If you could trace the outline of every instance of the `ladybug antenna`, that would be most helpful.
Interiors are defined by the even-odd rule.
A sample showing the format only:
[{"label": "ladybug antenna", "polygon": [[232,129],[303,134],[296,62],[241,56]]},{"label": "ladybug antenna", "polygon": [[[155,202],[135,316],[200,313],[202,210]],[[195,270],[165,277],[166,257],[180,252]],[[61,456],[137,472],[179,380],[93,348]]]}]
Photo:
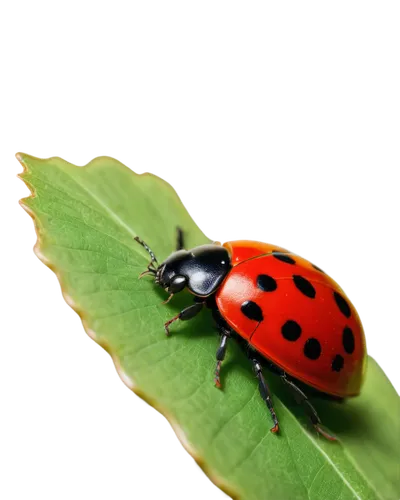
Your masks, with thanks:
[{"label": "ladybug antenna", "polygon": [[133,239],[136,241],[142,246],[146,249],[145,250],[150,254],[151,260],[149,264],[148,265],[147,270],[142,273],[139,277],[140,278],[145,275],[149,274],[153,274],[155,275],[157,270],[159,266],[157,259],[154,253],[148,245],[141,239],[137,236]]}]

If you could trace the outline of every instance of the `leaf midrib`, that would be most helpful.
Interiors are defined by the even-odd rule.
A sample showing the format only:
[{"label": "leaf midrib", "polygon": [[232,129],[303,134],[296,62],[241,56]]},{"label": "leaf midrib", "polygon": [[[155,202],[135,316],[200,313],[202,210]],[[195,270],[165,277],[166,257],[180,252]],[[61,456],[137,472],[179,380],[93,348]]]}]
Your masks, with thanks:
[{"label": "leaf midrib", "polygon": [[[344,475],[337,466],[330,458],[326,453],[318,444],[315,439],[311,435],[304,427],[305,426],[300,425],[296,417],[292,413],[286,405],[278,398],[282,405],[285,410],[296,423],[300,429],[303,434],[310,440],[316,449],[335,472],[339,476],[343,482],[348,488],[353,495],[357,500],[363,500],[358,494],[347,480]],[[374,493],[377,494],[377,498],[383,500],[382,497],[379,496],[374,488],[372,488],[368,480],[358,467],[354,467],[354,463],[348,458],[349,462],[351,462],[352,466],[356,469],[358,474],[364,479],[365,483],[369,485]],[[342,449],[343,449],[342,443],[339,443]],[[290,448],[290,444],[288,440],[288,445]]]}]

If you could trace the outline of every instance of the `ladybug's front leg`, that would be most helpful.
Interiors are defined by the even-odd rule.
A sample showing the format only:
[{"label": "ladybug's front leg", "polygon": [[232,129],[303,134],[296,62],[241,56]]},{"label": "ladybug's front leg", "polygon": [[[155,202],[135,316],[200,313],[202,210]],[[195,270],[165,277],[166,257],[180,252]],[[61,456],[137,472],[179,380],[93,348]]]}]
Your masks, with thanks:
[{"label": "ladybug's front leg", "polygon": [[170,336],[169,326],[174,322],[178,320],[186,321],[194,317],[202,310],[205,303],[204,300],[200,301],[196,301],[195,297],[195,303],[187,307],[174,317],[172,318],[164,324],[164,328],[167,336]]}]

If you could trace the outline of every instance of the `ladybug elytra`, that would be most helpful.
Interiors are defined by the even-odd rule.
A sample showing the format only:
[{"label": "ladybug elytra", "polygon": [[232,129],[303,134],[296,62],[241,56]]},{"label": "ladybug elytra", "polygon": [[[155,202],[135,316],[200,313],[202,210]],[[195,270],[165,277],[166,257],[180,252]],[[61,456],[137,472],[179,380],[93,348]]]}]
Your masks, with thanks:
[{"label": "ladybug elytra", "polygon": [[258,381],[260,393],[270,412],[274,424],[270,431],[279,432],[279,423],[273,405],[270,391],[263,375],[264,365],[278,375],[303,407],[314,428],[325,437],[331,440],[336,438],[321,427],[318,414],[303,391],[297,384],[299,382],[333,398],[341,399],[358,395],[360,391],[366,362],[366,348],[363,328],[356,310],[339,285],[319,268],[308,261],[282,248],[264,243],[246,240],[203,245],[190,250],[183,250],[183,232],[178,229],[177,249],[160,265],[151,249],[140,238],[134,238],[150,253],[151,261],[140,277],[153,274],[156,283],[170,294],[166,302],[185,288],[194,295],[194,303],[184,309],[164,325],[168,336],[170,326],[175,320],[190,320],[206,307],[212,310],[220,335],[220,343],[216,355],[215,385],[220,388],[220,372],[230,338],[234,338],[244,345]]}]

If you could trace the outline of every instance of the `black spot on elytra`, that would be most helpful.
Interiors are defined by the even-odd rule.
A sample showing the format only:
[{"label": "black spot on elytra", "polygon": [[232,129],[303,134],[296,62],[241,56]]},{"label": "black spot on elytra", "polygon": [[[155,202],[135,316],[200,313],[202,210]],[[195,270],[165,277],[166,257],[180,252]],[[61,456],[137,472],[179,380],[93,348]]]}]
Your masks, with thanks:
[{"label": "black spot on elytra", "polygon": [[346,318],[349,318],[351,315],[351,310],[347,302],[343,297],[342,295],[335,291],[333,295],[336,303],[339,309]]},{"label": "black spot on elytra", "polygon": [[287,320],[281,329],[281,332],[284,338],[289,341],[295,341],[299,339],[301,335],[302,330],[300,326],[296,321],[292,320]]},{"label": "black spot on elytra", "polygon": [[340,372],[344,366],[344,358],[339,354],[335,356],[332,362],[332,371]]},{"label": "black spot on elytra", "polygon": [[313,338],[309,338],[305,343],[304,348],[304,353],[306,357],[312,360],[315,360],[319,358],[321,354],[321,345],[319,341],[317,339]]},{"label": "black spot on elytra", "polygon": [[306,296],[310,298],[315,298],[316,292],[316,291],[313,285],[308,280],[303,277],[299,275],[293,275],[293,277],[294,283],[298,290]]},{"label": "black spot on elytra", "polygon": [[275,279],[270,276],[264,274],[260,274],[257,278],[257,284],[258,288],[265,292],[271,292],[276,290],[277,288],[277,283]]},{"label": "black spot on elytra", "polygon": [[345,327],[343,331],[343,333],[342,340],[344,349],[346,353],[351,354],[354,352],[355,346],[355,340],[353,332],[350,327]]},{"label": "black spot on elytra", "polygon": [[247,317],[252,320],[258,321],[259,322],[263,320],[263,316],[262,311],[259,305],[252,301],[245,301],[241,306],[241,312]]},{"label": "black spot on elytra", "polygon": [[273,251],[272,254],[275,258],[281,261],[292,265],[296,264],[295,260],[293,258],[286,254],[281,252],[275,251]]},{"label": "black spot on elytra", "polygon": [[324,274],[326,274],[322,269],[317,266],[313,264],[311,264],[313,268],[320,272]]}]

